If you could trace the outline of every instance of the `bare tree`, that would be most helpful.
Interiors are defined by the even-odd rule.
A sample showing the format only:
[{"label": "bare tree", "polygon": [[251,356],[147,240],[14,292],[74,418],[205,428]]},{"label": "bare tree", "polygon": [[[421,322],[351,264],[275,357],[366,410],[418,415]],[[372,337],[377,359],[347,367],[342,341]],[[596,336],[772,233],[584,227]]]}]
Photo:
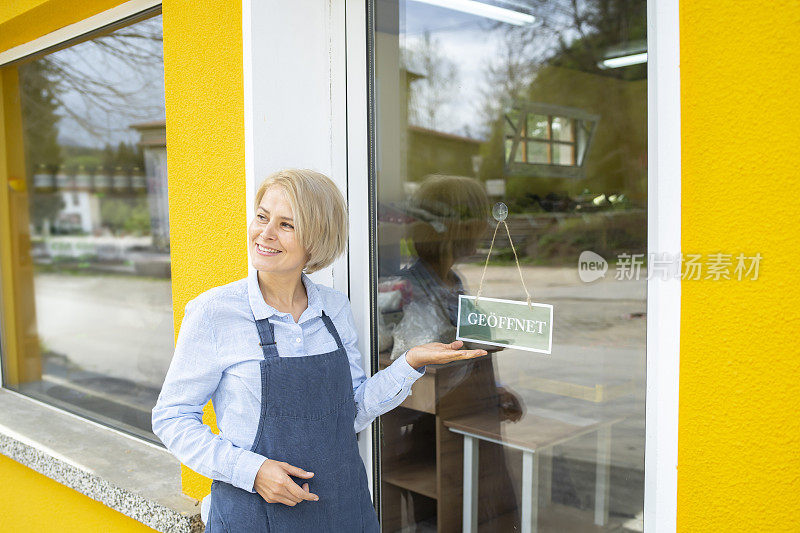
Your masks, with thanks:
[{"label": "bare tree", "polygon": [[33,91],[26,89],[42,82],[32,83],[32,76],[43,78],[47,85],[51,103],[55,105],[57,115],[71,120],[87,134],[99,142],[106,142],[111,134],[127,130],[130,123],[163,116],[164,102],[147,96],[153,93],[148,90],[154,79],[163,80],[162,34],[160,17],[156,17],[39,58],[19,67],[23,90],[23,105],[28,116],[35,116],[47,111]]},{"label": "bare tree", "polygon": [[452,118],[449,108],[453,89],[458,83],[458,70],[455,64],[441,52],[439,42],[431,36],[429,32],[425,32],[421,40],[414,45],[403,50],[403,64],[406,71],[412,76],[420,76],[412,82],[409,89],[409,123],[435,130],[450,122]]},{"label": "bare tree", "polygon": [[514,3],[536,16],[536,23],[529,26],[511,26],[497,23],[495,29],[504,33],[503,46],[498,58],[484,66],[485,80],[482,91],[481,113],[484,136],[491,129],[493,122],[497,121],[503,107],[514,98],[523,97],[529,86],[535,82],[537,71],[548,65],[561,66],[599,75],[629,79],[637,79],[646,76],[646,65],[624,69],[603,69],[599,66],[610,46],[636,41],[643,41],[646,37],[646,2],[642,0],[525,0]]}]

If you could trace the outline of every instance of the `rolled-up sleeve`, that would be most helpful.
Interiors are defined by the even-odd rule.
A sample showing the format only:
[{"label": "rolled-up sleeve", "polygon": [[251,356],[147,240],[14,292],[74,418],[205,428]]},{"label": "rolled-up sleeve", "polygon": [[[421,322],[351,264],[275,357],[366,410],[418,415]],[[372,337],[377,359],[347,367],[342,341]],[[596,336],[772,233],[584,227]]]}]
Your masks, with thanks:
[{"label": "rolled-up sleeve", "polygon": [[176,458],[193,470],[206,477],[223,481],[250,492],[255,492],[253,487],[256,474],[266,458],[249,450],[236,446],[222,435],[216,435],[202,421],[203,409],[220,383],[223,370],[216,355],[216,341],[213,324],[213,307],[196,299],[187,304],[170,366],[156,404],[152,411],[152,423],[153,431]]},{"label": "rolled-up sleeve", "polygon": [[367,378],[361,364],[361,354],[358,348],[358,340],[355,323],[350,305],[345,296],[344,304],[337,316],[333,318],[341,337],[349,358],[356,408],[354,431],[359,432],[368,427],[374,419],[400,405],[410,393],[412,385],[425,373],[425,366],[416,371],[407,361],[405,353],[399,357],[388,367]]}]

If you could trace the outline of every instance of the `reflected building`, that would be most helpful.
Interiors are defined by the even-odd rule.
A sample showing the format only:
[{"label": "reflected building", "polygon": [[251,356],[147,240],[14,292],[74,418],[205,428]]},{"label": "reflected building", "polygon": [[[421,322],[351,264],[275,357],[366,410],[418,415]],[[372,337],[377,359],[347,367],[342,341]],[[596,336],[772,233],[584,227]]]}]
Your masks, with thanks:
[{"label": "reflected building", "polygon": [[166,141],[166,120],[159,120],[150,122],[131,125],[140,135],[139,145],[143,152],[145,173],[144,178],[146,186],[150,215],[151,234],[153,238],[153,246],[156,250],[169,251],[169,218]]}]

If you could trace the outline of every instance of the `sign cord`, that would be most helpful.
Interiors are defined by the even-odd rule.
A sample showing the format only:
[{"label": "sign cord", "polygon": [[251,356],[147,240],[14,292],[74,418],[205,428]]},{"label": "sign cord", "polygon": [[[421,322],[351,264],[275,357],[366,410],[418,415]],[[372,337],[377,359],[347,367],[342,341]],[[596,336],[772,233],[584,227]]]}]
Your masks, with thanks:
[{"label": "sign cord", "polygon": [[495,240],[497,232],[501,223],[504,225],[514,256],[521,282],[526,294],[528,306],[532,311],[531,296],[525,284],[523,276],[516,251],[511,237],[509,228],[504,220],[497,222],[485,263],[475,301],[476,306],[482,294],[484,279]]}]

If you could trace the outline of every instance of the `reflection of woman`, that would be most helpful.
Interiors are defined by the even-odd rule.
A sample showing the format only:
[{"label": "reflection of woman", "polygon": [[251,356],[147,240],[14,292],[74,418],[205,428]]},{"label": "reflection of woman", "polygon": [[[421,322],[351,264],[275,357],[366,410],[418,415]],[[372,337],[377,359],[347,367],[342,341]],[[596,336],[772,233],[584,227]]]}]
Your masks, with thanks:
[{"label": "reflection of woman", "polygon": [[[411,235],[418,259],[399,274],[412,285],[412,299],[429,306],[436,306],[453,328],[457,322],[459,295],[465,293],[463,281],[453,269],[455,263],[474,254],[479,240],[485,233],[489,216],[489,201],[480,183],[468,177],[435,175],[426,178],[413,196],[411,211],[419,219],[411,226]],[[452,413],[456,416],[479,412],[489,421],[487,427],[494,425],[499,435],[501,420],[517,421],[522,415],[522,408],[516,396],[496,383],[492,356],[454,363],[447,368],[446,377],[439,377],[439,413]],[[504,448],[489,444],[480,450],[481,476],[479,503],[479,520],[490,519],[515,510],[515,496],[512,483],[505,467]]]},{"label": "reflection of woman", "polygon": [[[457,323],[459,295],[465,294],[464,284],[460,277],[453,269],[455,263],[474,254],[479,240],[486,232],[489,213],[489,200],[479,182],[471,178],[459,176],[434,175],[426,177],[412,198],[413,211],[421,220],[412,225],[411,235],[418,258],[411,266],[401,271],[401,275],[412,283],[414,298],[439,307],[454,328]],[[521,407],[516,397],[504,388],[498,387],[499,404],[503,407],[502,419],[518,420],[521,415]],[[485,363],[476,360],[460,365],[466,368]]]},{"label": "reflection of woman", "polygon": [[[423,374],[425,365],[487,354],[482,350],[459,350],[461,343],[416,345],[386,369],[367,379],[360,365],[354,322],[346,295],[313,282],[303,273],[323,269],[344,251],[347,238],[346,205],[333,181],[313,171],[285,170],[268,177],[256,191],[256,214],[248,229],[248,246],[255,271],[247,278],[206,291],[187,305],[173,358],[153,415],[153,430],[173,454],[189,467],[214,480],[210,496],[204,500],[201,514],[208,531],[378,531],[379,526],[369,495],[366,473],[357,449],[356,432],[365,428],[377,416],[397,406],[408,396],[411,384]],[[203,406],[212,398],[221,434],[216,435],[201,422]]]}]

